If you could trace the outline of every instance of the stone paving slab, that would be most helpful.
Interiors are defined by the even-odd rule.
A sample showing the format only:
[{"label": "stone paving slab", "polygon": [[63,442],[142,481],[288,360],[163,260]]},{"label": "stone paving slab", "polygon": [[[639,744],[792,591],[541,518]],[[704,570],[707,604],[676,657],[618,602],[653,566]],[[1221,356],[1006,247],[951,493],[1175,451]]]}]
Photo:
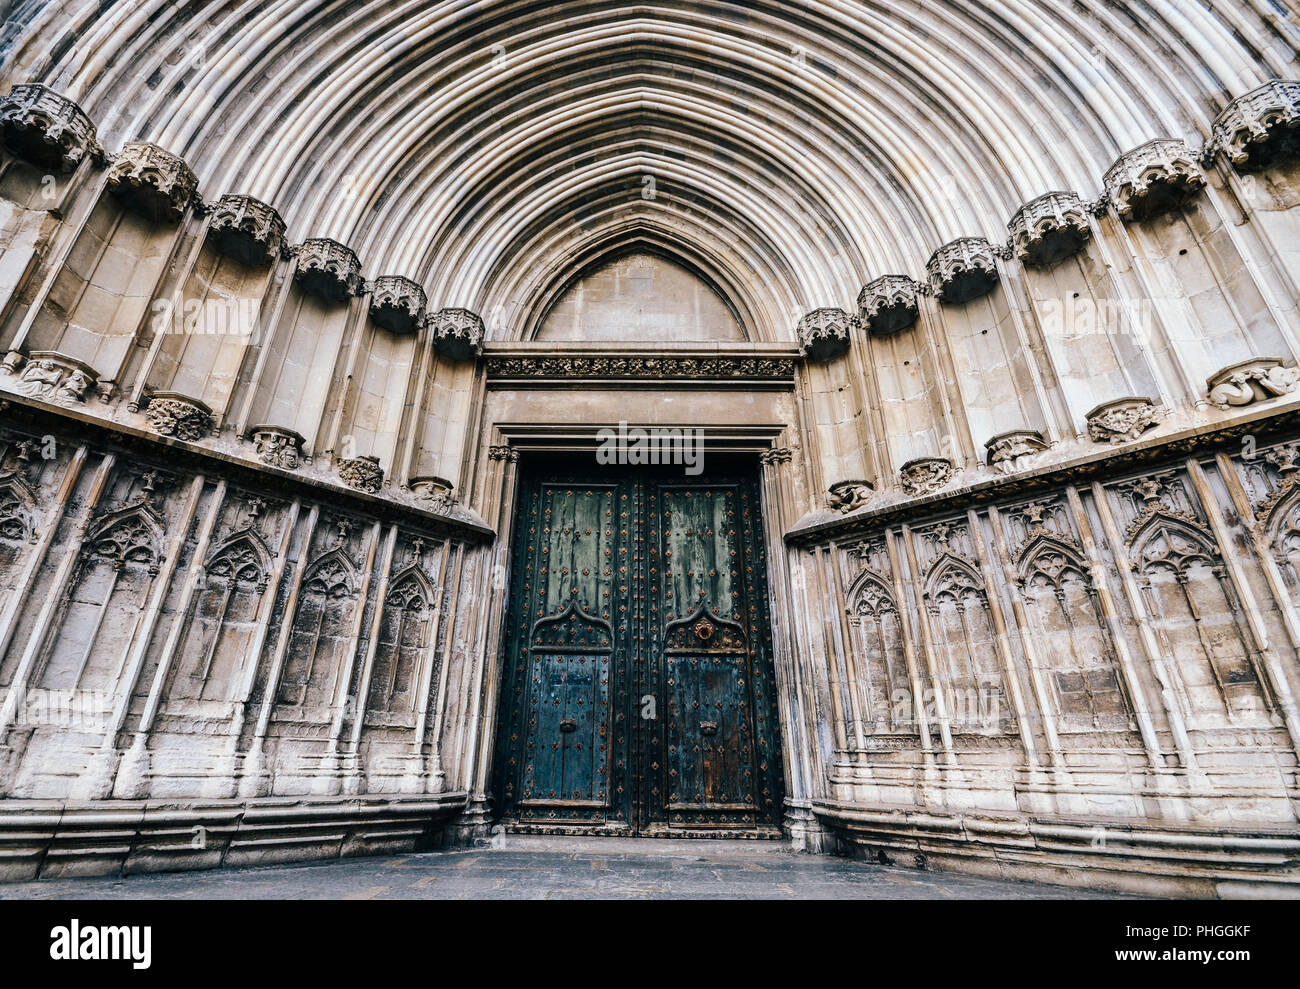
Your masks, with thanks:
[{"label": "stone paving slab", "polygon": [[0,886],[0,899],[136,899],[140,900],[235,899],[748,899],[797,900],[820,899],[976,899],[985,900],[1112,899],[1114,895],[1040,884],[981,878],[792,853],[782,842],[742,842],[612,839],[532,838],[510,836],[497,839],[493,847],[290,865],[111,878],[49,880]]}]

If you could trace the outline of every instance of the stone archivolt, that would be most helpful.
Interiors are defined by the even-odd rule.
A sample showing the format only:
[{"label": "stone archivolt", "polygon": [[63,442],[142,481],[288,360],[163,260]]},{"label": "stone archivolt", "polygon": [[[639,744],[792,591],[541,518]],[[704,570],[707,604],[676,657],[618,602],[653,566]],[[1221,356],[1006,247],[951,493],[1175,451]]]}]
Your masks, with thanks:
[{"label": "stone archivolt", "polygon": [[155,145],[145,142],[133,142],[125,145],[113,159],[107,174],[108,187],[129,207],[154,220],[179,221],[197,195],[198,179],[183,159]]}]

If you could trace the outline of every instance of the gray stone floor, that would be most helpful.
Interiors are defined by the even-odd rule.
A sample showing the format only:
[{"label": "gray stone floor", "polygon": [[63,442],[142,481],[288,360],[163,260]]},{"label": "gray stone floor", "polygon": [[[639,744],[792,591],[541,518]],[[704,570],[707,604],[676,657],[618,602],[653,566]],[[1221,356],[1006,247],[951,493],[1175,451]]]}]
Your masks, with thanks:
[{"label": "gray stone floor", "polygon": [[493,847],[271,867],[115,878],[51,880],[0,886],[0,899],[765,899],[1081,899],[1109,897],[1069,888],[978,878],[791,853],[781,842],[662,841],[654,840],[508,837],[497,839]]}]

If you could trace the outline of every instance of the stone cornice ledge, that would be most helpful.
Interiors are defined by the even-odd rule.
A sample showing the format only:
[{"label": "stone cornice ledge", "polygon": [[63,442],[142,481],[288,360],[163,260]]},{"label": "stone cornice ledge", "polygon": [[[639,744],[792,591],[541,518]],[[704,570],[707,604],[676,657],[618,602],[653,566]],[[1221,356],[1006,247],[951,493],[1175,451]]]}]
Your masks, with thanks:
[{"label": "stone cornice ledge", "polygon": [[671,381],[687,382],[791,384],[803,360],[798,348],[784,344],[761,344],[738,342],[657,344],[652,348],[628,348],[601,342],[578,343],[527,342],[486,344],[481,359],[490,383],[524,381],[534,385],[546,382],[594,381],[599,382],[628,381],[640,383]]},{"label": "stone cornice ledge", "polygon": [[71,408],[53,407],[37,400],[6,391],[0,394],[0,425],[28,426],[56,433],[58,421],[81,428],[80,441],[97,441],[110,446],[133,446],[139,448],[166,448],[169,467],[194,470],[201,473],[225,476],[254,487],[274,483],[287,494],[348,505],[383,521],[408,520],[438,534],[462,538],[475,543],[492,542],[497,534],[476,514],[462,508],[472,518],[464,519],[441,515],[385,497],[326,482],[314,477],[237,457],[228,453],[119,422],[110,422]]},{"label": "stone cornice ledge", "polygon": [[1086,482],[1121,475],[1146,466],[1216,448],[1247,435],[1266,437],[1300,431],[1300,405],[1293,400],[1282,406],[1248,412],[1218,422],[1199,424],[1147,440],[1140,440],[1118,447],[1099,447],[1096,452],[1008,476],[994,477],[977,483],[847,516],[828,519],[825,511],[810,513],[784,535],[785,542],[793,546],[806,546],[869,535],[890,524],[919,521],[976,504],[984,504],[1073,483]]}]

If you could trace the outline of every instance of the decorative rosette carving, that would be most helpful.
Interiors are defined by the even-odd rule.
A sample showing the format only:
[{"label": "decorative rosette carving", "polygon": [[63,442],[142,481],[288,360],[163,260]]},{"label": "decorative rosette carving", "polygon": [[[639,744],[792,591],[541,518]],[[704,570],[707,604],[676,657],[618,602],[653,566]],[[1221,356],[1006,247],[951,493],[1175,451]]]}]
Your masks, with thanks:
[{"label": "decorative rosette carving", "polygon": [[448,514],[458,505],[459,499],[455,496],[453,483],[441,477],[427,476],[412,478],[409,483],[409,487],[417,499],[422,502],[427,509],[438,514]]},{"label": "decorative rosette carving", "polygon": [[1051,192],[1024,205],[1008,225],[1015,251],[1022,263],[1032,267],[1048,267],[1075,255],[1085,246],[1093,234],[1087,207],[1076,193],[1070,192]]},{"label": "decorative rosette carving", "polygon": [[988,465],[1003,473],[1011,473],[1024,469],[1030,465],[1032,457],[1048,450],[1049,446],[1039,431],[1021,429],[1007,432],[994,437],[986,442]]},{"label": "decorative rosette carving", "polygon": [[197,177],[182,158],[148,142],[132,142],[125,145],[114,159],[107,175],[108,189],[129,208],[156,221],[178,221],[184,214],[196,194],[198,185]]},{"label": "decorative rosette carving", "polygon": [[916,497],[927,495],[941,489],[951,482],[956,472],[953,463],[946,458],[928,457],[913,460],[906,463],[900,468],[900,478],[904,492],[909,496]]},{"label": "decorative rosette carving", "polygon": [[329,238],[316,238],[305,241],[298,249],[295,276],[304,290],[329,301],[340,302],[359,293],[363,285],[360,262],[355,253],[347,246]]},{"label": "decorative rosette carving", "polygon": [[482,354],[485,329],[482,319],[470,310],[458,308],[448,308],[429,315],[428,320],[434,344],[439,353],[453,360],[472,360]]},{"label": "decorative rosette carving", "polygon": [[98,373],[88,365],[74,358],[56,352],[41,351],[32,353],[24,365],[17,382],[18,390],[32,397],[44,400],[58,400],[71,403],[84,403],[87,395],[93,392],[97,384]]},{"label": "decorative rosette carving", "polygon": [[1300,81],[1272,80],[1232,102],[1215,121],[1209,153],[1222,152],[1239,171],[1248,172],[1258,170],[1281,160],[1292,159],[1300,155]]},{"label": "decorative rosette carving", "polygon": [[1126,397],[1099,406],[1086,416],[1089,437],[1095,442],[1116,445],[1138,439],[1144,432],[1158,424],[1160,420],[1160,409],[1147,397]]},{"label": "decorative rosette carving", "polygon": [[850,320],[845,310],[834,308],[822,308],[809,313],[801,319],[797,330],[802,352],[808,359],[815,361],[827,361],[847,353],[850,345]]},{"label": "decorative rosette carving", "polygon": [[15,155],[43,169],[65,171],[72,171],[88,154],[99,153],[95,128],[90,119],[76,103],[39,84],[15,85],[0,103],[0,134],[7,148]]},{"label": "decorative rosette carving", "polygon": [[401,276],[381,276],[374,281],[370,287],[371,296],[370,313],[376,323],[396,333],[411,333],[416,330],[426,304],[426,298],[423,290],[416,282]]},{"label": "decorative rosette carving", "polygon": [[294,470],[304,461],[303,450],[305,438],[293,430],[273,425],[258,425],[249,429],[248,433],[255,446],[256,454],[261,463],[287,470]]},{"label": "decorative rosette carving", "polygon": [[1276,358],[1254,358],[1224,368],[1207,380],[1209,403],[1222,410],[1245,406],[1294,392],[1300,383],[1300,369],[1295,366],[1284,366],[1283,360]]},{"label": "decorative rosette carving", "polygon": [[213,429],[213,418],[211,409],[202,401],[173,392],[156,392],[150,399],[144,413],[154,430],[164,436],[172,436],[185,441],[196,442],[210,435]]},{"label": "decorative rosette carving", "polygon": [[874,485],[868,480],[845,480],[830,486],[826,502],[831,509],[847,514],[860,510],[866,507],[874,495]]},{"label": "decorative rosette carving", "polygon": [[906,329],[915,324],[919,314],[918,285],[911,277],[896,275],[887,275],[873,281],[864,287],[858,298],[859,321],[868,332],[877,335],[886,335]]},{"label": "decorative rosette carving", "polygon": [[285,223],[274,208],[252,197],[241,195],[223,195],[213,207],[208,230],[214,244],[220,252],[243,263],[258,266],[268,264],[280,251],[285,233]]},{"label": "decorative rosette carving", "polygon": [[1179,140],[1157,139],[1123,154],[1106,173],[1105,186],[1108,198],[1120,218],[1127,222],[1145,220],[1185,206],[1205,187],[1206,180],[1195,153]]},{"label": "decorative rosette carving", "polygon": [[337,467],[339,477],[350,487],[371,494],[377,493],[382,486],[384,479],[384,471],[379,465],[379,458],[372,456],[364,456],[359,458],[338,460]]},{"label": "decorative rosette carving", "polygon": [[984,296],[994,288],[998,280],[995,249],[986,239],[969,237],[956,240],[936,250],[927,265],[931,284],[937,298],[945,304],[962,304]]}]

